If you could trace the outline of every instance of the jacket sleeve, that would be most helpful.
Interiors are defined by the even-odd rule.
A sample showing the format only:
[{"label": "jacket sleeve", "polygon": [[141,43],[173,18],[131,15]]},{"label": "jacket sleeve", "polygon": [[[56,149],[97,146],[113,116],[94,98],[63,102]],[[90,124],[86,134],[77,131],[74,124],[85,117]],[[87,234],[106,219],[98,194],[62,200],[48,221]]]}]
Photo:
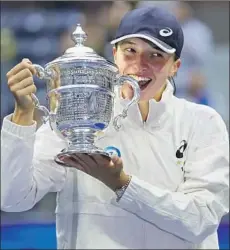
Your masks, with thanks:
[{"label": "jacket sleeve", "polygon": [[36,123],[30,126],[20,126],[11,122],[11,115],[4,118],[1,133],[1,210],[8,212],[17,212],[29,210],[49,192],[56,192],[61,190],[65,181],[66,175],[66,170],[54,162],[53,158],[59,149],[55,141],[55,137],[50,129],[45,125],[40,128],[36,132]]},{"label": "jacket sleeve", "polygon": [[163,230],[194,244],[199,244],[208,236],[216,232],[222,217],[229,212],[229,146],[227,129],[221,117],[215,113],[215,115],[210,115],[208,119],[203,119],[200,128],[195,128],[200,131],[194,133],[193,140],[188,147],[188,153],[184,176],[185,180],[179,187],[177,191],[173,192],[159,188],[148,183],[133,176],[131,182],[120,200],[117,204],[122,208],[153,224]]}]

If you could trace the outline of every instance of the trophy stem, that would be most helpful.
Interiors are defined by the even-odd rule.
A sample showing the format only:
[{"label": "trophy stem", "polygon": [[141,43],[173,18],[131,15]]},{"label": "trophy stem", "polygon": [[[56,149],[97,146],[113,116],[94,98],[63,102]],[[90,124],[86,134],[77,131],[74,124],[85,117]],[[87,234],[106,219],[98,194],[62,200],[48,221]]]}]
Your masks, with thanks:
[{"label": "trophy stem", "polygon": [[84,149],[91,150],[96,148],[95,144],[94,146],[95,138],[95,133],[96,131],[92,129],[78,129],[71,131],[70,137],[69,135],[68,137],[69,145],[68,149],[71,150],[80,150]]},{"label": "trophy stem", "polygon": [[70,167],[64,163],[61,159],[62,156],[80,155],[83,154],[98,154],[110,157],[109,154],[102,149],[95,146],[94,144],[96,136],[95,134],[96,130],[92,129],[81,129],[77,128],[72,130],[67,138],[69,143],[68,148],[65,149],[56,156],[54,160],[59,164],[60,164],[66,167]]}]

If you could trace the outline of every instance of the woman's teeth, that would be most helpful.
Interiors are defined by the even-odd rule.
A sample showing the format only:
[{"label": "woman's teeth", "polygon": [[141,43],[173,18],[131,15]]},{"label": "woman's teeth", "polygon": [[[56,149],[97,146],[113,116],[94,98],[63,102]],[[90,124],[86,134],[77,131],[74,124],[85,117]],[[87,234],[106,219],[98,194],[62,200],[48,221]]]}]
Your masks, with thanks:
[{"label": "woman's teeth", "polygon": [[137,80],[139,85],[141,89],[143,89],[150,83],[152,79],[150,78],[145,77],[141,77],[133,75],[130,75],[136,80]]},{"label": "woman's teeth", "polygon": [[143,79],[139,79],[138,82],[140,86],[142,86],[150,82],[152,80],[148,78],[141,78]]}]

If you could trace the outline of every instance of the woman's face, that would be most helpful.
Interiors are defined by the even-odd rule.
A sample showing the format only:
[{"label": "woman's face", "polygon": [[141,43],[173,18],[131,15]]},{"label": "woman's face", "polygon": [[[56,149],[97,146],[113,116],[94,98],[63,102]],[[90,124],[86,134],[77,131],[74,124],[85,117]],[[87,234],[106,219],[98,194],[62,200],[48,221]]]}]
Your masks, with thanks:
[{"label": "woman's face", "polygon": [[[175,75],[180,65],[180,61],[179,59],[175,61],[175,54],[169,54],[153,46],[148,42],[142,39],[138,38],[130,38],[118,43],[118,47],[113,49],[114,56],[114,60],[118,68],[121,75],[128,75],[132,76],[138,80],[141,91],[141,101],[147,101],[155,97],[159,92],[159,91],[163,90],[168,78]],[[132,95],[132,88],[128,85],[124,85],[122,88],[123,96],[126,98],[130,98]]]}]

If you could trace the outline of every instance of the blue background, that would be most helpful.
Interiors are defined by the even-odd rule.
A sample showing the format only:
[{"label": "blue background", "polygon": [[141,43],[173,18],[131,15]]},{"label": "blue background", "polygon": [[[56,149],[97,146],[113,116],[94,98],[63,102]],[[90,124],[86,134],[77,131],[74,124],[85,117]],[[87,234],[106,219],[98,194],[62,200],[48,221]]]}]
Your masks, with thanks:
[{"label": "blue background", "polygon": [[[11,225],[3,226],[1,228],[1,249],[56,249],[56,239],[55,224],[25,224],[23,225],[15,225],[9,226]],[[229,224],[221,224],[218,231],[220,247],[220,249],[229,249]]]}]

